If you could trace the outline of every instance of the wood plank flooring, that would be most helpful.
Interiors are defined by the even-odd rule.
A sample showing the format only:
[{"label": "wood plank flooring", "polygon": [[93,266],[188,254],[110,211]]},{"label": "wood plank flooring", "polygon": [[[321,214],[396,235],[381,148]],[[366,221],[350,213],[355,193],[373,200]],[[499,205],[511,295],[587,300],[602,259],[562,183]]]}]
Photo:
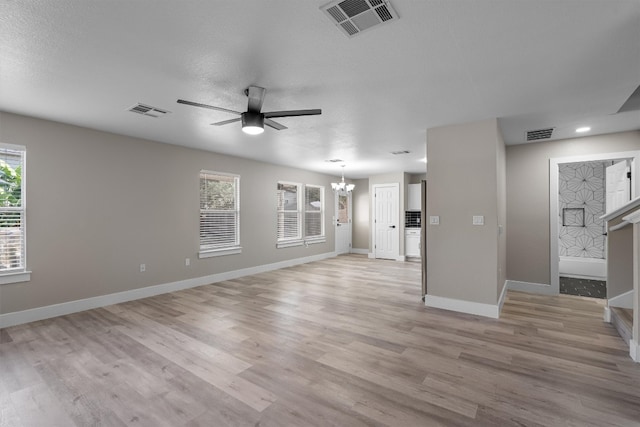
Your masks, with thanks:
[{"label": "wood plank flooring", "polygon": [[501,319],[496,320],[426,308],[420,299],[420,264],[367,259],[358,255],[350,255],[0,330],[0,426],[404,426],[640,426],[640,367],[629,358],[628,349],[611,325],[602,322],[603,306],[598,300],[567,296],[550,297],[508,292]]}]

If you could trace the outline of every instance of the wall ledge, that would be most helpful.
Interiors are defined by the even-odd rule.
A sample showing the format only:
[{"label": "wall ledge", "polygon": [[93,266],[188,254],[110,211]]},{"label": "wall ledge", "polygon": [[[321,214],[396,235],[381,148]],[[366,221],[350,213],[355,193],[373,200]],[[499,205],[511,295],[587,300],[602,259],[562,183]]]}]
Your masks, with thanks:
[{"label": "wall ledge", "polygon": [[4,328],[17,325],[74,313],[120,303],[149,297],[238,278],[325,259],[335,257],[335,251],[322,254],[288,260],[275,263],[262,265],[173,282],[145,287],[136,289],[57,304],[4,314],[0,314],[0,328]]}]

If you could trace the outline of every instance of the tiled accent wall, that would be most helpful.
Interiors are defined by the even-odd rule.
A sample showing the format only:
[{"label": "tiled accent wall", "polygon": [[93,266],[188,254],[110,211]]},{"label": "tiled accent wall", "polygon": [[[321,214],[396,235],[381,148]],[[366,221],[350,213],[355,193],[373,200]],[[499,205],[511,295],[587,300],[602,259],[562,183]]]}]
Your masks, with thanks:
[{"label": "tiled accent wall", "polygon": [[[605,238],[603,234],[605,230],[604,223],[600,218],[605,212],[605,168],[612,162],[584,162],[580,163],[559,164],[559,256],[566,256],[604,259]],[[564,223],[569,225],[563,225],[563,212],[564,208],[573,209],[564,211]],[[575,208],[584,209],[583,213]]]}]

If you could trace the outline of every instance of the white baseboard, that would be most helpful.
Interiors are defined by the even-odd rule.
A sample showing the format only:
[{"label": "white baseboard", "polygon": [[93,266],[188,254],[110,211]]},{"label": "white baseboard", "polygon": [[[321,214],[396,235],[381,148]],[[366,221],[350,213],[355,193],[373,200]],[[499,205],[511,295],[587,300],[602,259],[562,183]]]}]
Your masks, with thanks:
[{"label": "white baseboard", "polygon": [[611,323],[611,311],[609,307],[605,307],[604,310],[603,319],[605,323]]},{"label": "white baseboard", "polygon": [[640,344],[632,339],[631,339],[629,343],[630,347],[630,357],[636,362],[640,363]]},{"label": "white baseboard", "polygon": [[15,312],[0,315],[0,328],[4,328],[17,325],[64,315],[115,304],[149,297],[190,288],[261,273],[334,257],[336,256],[335,251],[317,255],[292,259],[275,263],[257,266],[200,277],[162,284],[84,299]]},{"label": "white baseboard", "polygon": [[406,257],[404,255],[400,255],[396,257],[396,261],[403,262],[407,261],[406,260]]},{"label": "white baseboard", "polygon": [[369,254],[369,250],[367,249],[355,248],[351,248],[351,251],[349,252],[356,254],[360,254],[365,255]]},{"label": "white baseboard", "polygon": [[608,306],[613,307],[618,307],[622,308],[633,309],[633,303],[634,289],[629,291],[612,298],[608,298]]},{"label": "white baseboard", "polygon": [[493,318],[499,318],[500,309],[498,305],[487,304],[436,296],[430,295],[425,295],[425,304],[427,307],[431,307],[470,314]]},{"label": "white baseboard", "polygon": [[549,295],[557,295],[558,291],[553,289],[550,285],[530,282],[517,281],[511,280],[507,280],[507,285],[509,290],[521,291],[526,292],[538,294]]},{"label": "white baseboard", "polygon": [[375,259],[375,253],[369,252],[368,254],[368,258],[373,259]]}]

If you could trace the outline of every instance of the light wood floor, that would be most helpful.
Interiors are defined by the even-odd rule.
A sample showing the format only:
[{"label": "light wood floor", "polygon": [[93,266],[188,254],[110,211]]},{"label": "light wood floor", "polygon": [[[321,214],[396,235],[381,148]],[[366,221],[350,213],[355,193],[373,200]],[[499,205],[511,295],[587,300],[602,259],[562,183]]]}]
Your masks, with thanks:
[{"label": "light wood floor", "polygon": [[351,255],[6,329],[0,332],[0,426],[307,426],[467,426],[640,426],[640,366],[631,362],[627,348],[611,326],[602,322],[602,302],[578,297],[548,297],[509,292],[500,321],[425,308],[420,300],[420,264],[370,260],[363,256]]}]

